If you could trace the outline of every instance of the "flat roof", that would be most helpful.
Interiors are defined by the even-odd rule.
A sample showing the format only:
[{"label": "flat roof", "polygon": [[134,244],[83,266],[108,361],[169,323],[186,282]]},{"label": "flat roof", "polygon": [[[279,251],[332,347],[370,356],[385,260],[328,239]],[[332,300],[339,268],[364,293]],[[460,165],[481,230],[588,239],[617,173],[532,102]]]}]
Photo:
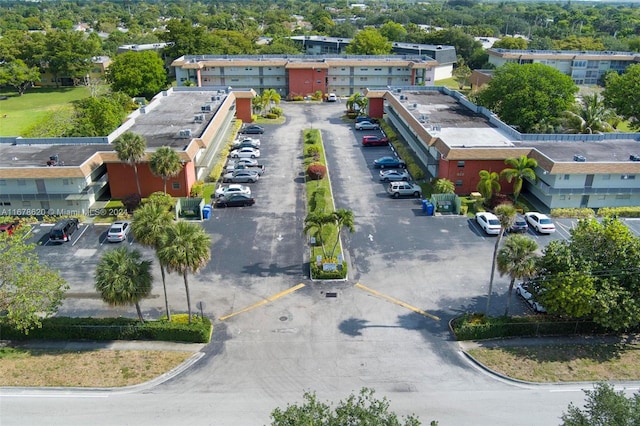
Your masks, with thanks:
[{"label": "flat roof", "polygon": [[594,141],[538,141],[534,142],[528,141],[519,141],[514,144],[519,147],[530,147],[538,151],[555,162],[574,162],[574,155],[582,155],[586,160],[586,162],[622,162],[629,161],[630,154],[640,155],[640,141],[636,140],[622,139],[612,139],[614,140]]},{"label": "flat roof", "polygon": [[102,151],[113,151],[112,145],[106,144],[92,144],[86,145],[66,144],[62,145],[38,144],[29,145],[25,144],[19,144],[15,145],[7,144],[0,144],[0,168],[31,167],[49,167],[47,164],[51,156],[58,155],[58,166],[63,166],[77,167],[83,164],[86,160],[97,152]]}]

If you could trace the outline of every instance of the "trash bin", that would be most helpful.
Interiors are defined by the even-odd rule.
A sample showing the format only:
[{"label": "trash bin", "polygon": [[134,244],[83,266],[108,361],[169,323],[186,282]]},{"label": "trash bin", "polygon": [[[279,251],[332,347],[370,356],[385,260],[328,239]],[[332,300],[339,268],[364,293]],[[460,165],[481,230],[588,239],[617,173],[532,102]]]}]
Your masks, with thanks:
[{"label": "trash bin", "polygon": [[203,218],[204,220],[208,220],[210,218],[212,207],[209,205],[205,205],[203,208]]},{"label": "trash bin", "polygon": [[423,199],[422,202],[422,211],[425,213],[427,213],[427,206],[429,203],[430,202],[426,199]]},{"label": "trash bin", "polygon": [[434,214],[434,205],[428,201],[427,208],[426,212],[428,216],[433,216]]}]

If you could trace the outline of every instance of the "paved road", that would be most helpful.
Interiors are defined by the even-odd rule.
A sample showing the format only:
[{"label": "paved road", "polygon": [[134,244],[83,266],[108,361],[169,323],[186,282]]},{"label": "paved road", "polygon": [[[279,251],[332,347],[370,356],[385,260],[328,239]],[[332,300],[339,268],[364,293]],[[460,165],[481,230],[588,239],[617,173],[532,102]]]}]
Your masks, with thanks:
[{"label": "paved road", "polygon": [[[212,262],[189,281],[193,303],[204,302],[205,313],[217,319],[212,343],[203,349],[204,356],[183,374],[147,390],[90,391],[0,390],[0,423],[4,425],[24,424],[99,425],[124,424],[174,424],[249,425],[268,424],[271,410],[299,400],[306,389],[316,391],[321,399],[335,401],[366,386],[391,399],[391,408],[402,414],[416,413],[426,425],[435,418],[443,425],[555,425],[570,401],[583,401],[581,386],[531,386],[505,382],[485,374],[465,359],[448,332],[447,321],[458,313],[483,309],[494,237],[485,237],[472,222],[460,217],[425,217],[417,199],[390,200],[369,166],[371,159],[391,152],[385,147],[360,148],[360,135],[376,132],[354,133],[351,126],[341,121],[342,104],[283,104],[288,123],[281,126],[268,126],[263,139],[264,162],[268,168],[263,179],[252,187],[258,201],[254,207],[217,210],[203,226],[213,236]],[[351,271],[347,282],[310,282],[305,269],[305,239],[301,231],[305,210],[301,162],[302,128],[320,128],[326,145],[336,206],[354,210],[357,231],[343,240]],[[61,313],[75,315],[136,315],[132,309],[107,307],[93,295],[93,269],[102,252],[114,246],[99,243],[106,228],[91,225],[70,245],[38,248],[44,260],[59,266],[72,285],[72,297],[65,302]],[[181,277],[169,276],[170,301],[174,310],[184,310],[186,305]],[[153,297],[141,303],[146,315],[153,318],[164,313],[160,285],[156,286]],[[497,277],[492,313],[502,312],[507,279]],[[552,237],[536,236],[540,244],[567,236],[565,228]],[[129,240],[130,247],[140,249],[151,258],[154,254]],[[39,228],[32,238],[41,239],[46,231]],[[527,308],[518,301],[513,308],[522,311]]]}]

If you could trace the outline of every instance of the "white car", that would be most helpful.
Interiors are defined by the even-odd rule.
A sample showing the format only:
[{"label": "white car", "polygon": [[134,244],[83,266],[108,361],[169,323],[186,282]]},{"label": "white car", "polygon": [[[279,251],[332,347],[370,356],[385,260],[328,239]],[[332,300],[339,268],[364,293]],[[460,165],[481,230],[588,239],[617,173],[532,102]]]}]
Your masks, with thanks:
[{"label": "white car", "polygon": [[231,184],[227,186],[222,186],[218,187],[215,191],[215,198],[225,197],[230,195],[237,194],[243,194],[251,196],[251,189],[247,186],[242,185],[238,184]]},{"label": "white car", "polygon": [[546,309],[538,302],[534,300],[532,293],[530,292],[527,283],[518,283],[515,288],[516,294],[520,296],[524,300],[525,300],[534,311],[538,313],[546,313]]},{"label": "white car", "polygon": [[355,125],[355,129],[358,130],[375,130],[380,129],[380,125],[376,123],[374,123],[367,121],[362,121],[360,122],[356,122]]},{"label": "white car", "polygon": [[406,181],[410,180],[410,176],[408,172],[404,169],[386,169],[384,170],[380,170],[379,175],[379,179],[384,182],[397,181]]},{"label": "white car", "polygon": [[548,234],[555,233],[556,229],[554,224],[550,218],[544,214],[537,212],[525,212],[525,218],[531,228],[535,229],[539,233],[544,233]]},{"label": "white car", "polygon": [[338,99],[337,95],[335,93],[331,93],[328,95],[327,102],[336,102]]},{"label": "white car", "polygon": [[483,229],[486,234],[491,235],[500,235],[501,225],[499,219],[493,214],[489,212],[478,212],[475,217],[477,224]]},{"label": "white car", "polygon": [[127,236],[130,230],[131,223],[128,221],[117,221],[112,224],[107,233],[107,240],[110,242],[121,242],[127,239]]},{"label": "white car", "polygon": [[234,141],[232,145],[233,149],[244,147],[252,147],[258,149],[260,149],[261,143],[260,139],[248,137],[244,137],[246,138],[241,138]]},{"label": "white car", "polygon": [[231,151],[230,155],[228,155],[232,158],[259,158],[260,156],[260,150],[258,149],[253,148],[249,147],[244,147],[239,149]]}]

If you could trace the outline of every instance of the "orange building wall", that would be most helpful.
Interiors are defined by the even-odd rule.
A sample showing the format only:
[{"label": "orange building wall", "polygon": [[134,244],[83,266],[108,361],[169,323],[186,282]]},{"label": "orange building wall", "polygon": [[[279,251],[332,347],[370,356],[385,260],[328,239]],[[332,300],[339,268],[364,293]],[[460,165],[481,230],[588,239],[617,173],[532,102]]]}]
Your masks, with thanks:
[{"label": "orange building wall", "polygon": [[[447,160],[441,158],[439,162],[438,178],[446,178],[455,184],[457,180],[462,180],[462,186],[455,186],[455,194],[464,195],[477,191],[477,186],[480,180],[479,173],[482,170],[499,173],[506,168],[503,160],[465,160],[464,167],[458,167],[458,160]],[[513,192],[513,183],[509,183],[505,180],[501,179],[499,182],[501,186],[501,193],[510,194]]]},{"label": "orange building wall", "polygon": [[370,98],[368,108],[369,109],[368,114],[370,117],[377,118],[382,118],[384,114],[384,98]]},{"label": "orange building wall", "polygon": [[252,122],[252,99],[248,98],[236,98],[236,117],[246,123]]},{"label": "orange building wall", "polygon": [[327,69],[289,69],[289,97],[296,96],[305,96],[314,94],[318,90],[322,92],[323,94],[326,93],[326,83]]},{"label": "orange building wall", "polygon": [[[110,185],[111,197],[115,199],[121,199],[133,193],[137,193],[137,189],[134,170],[129,164],[107,163],[107,170]],[[190,192],[191,187],[195,181],[195,170],[192,162],[187,162],[178,176],[167,179],[167,193],[175,197],[188,197]],[[162,178],[152,174],[147,163],[141,163],[137,165],[142,195],[142,197],[146,197],[154,192],[163,191],[163,182]],[[173,182],[180,182],[180,189],[173,189]]]}]

